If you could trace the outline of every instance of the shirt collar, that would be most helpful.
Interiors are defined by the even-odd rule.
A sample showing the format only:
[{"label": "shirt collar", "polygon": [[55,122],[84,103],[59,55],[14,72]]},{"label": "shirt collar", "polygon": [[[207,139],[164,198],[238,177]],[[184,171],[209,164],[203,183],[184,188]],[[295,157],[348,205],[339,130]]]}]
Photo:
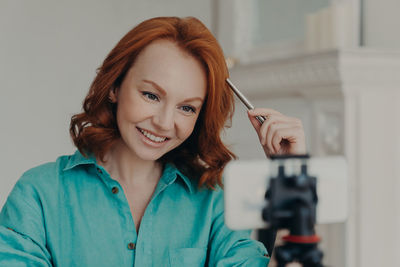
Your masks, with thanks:
[{"label": "shirt collar", "polygon": [[176,180],[177,176],[181,178],[188,189],[190,193],[194,193],[196,189],[196,186],[193,180],[189,178],[184,174],[172,163],[166,163],[164,169],[161,179],[164,183],[168,185],[173,183]]},{"label": "shirt collar", "polygon": [[69,156],[68,155],[68,160],[66,165],[63,170],[64,171],[66,171],[75,167],[79,165],[94,164],[96,164],[96,159],[94,155],[90,153],[87,153],[87,157],[83,156],[78,149],[73,155]]},{"label": "shirt collar", "polygon": [[[176,181],[177,176],[181,178],[188,189],[190,193],[195,193],[196,186],[192,180],[185,175],[172,163],[166,163],[163,172],[161,179],[167,185],[171,184]],[[97,165],[96,158],[93,153],[87,153],[87,157],[82,155],[78,149],[72,156],[68,156],[68,160],[66,165],[63,169],[64,172],[80,165],[85,165],[92,164]]]}]

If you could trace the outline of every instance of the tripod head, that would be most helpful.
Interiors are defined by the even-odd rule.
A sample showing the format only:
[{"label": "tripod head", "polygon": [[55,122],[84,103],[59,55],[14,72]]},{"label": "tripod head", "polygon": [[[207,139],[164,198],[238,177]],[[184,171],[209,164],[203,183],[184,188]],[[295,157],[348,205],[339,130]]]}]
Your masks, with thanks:
[{"label": "tripod head", "polygon": [[289,235],[283,237],[285,244],[276,248],[275,253],[279,267],[284,266],[288,263],[294,261],[298,261],[305,266],[322,266],[322,252],[318,250],[317,245],[320,239],[315,233],[314,227],[316,220],[316,207],[318,200],[316,189],[316,178],[308,175],[307,170],[307,165],[308,155],[280,155],[271,157],[273,167],[269,185],[265,195],[268,205],[263,209],[262,216],[264,221],[268,222],[271,228],[275,230],[284,229],[289,229]]}]

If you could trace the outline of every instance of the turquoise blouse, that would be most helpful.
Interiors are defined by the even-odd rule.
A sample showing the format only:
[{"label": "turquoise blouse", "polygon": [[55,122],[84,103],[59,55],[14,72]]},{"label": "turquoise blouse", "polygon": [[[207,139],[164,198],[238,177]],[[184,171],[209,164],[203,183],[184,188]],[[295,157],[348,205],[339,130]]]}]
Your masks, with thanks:
[{"label": "turquoise blouse", "polygon": [[24,173],[14,187],[0,213],[0,266],[132,266],[263,266],[267,266],[269,261],[265,248],[260,242],[250,239],[250,231],[232,231],[224,225],[224,215],[223,192],[220,188],[216,190],[198,189],[196,183],[183,174],[172,164],[166,164],[159,182],[142,218],[140,228],[137,234],[127,199],[120,184],[110,176],[104,168],[96,163],[96,158],[90,155],[87,159],[78,151],[73,155],[59,157],[56,161],[33,168]]}]

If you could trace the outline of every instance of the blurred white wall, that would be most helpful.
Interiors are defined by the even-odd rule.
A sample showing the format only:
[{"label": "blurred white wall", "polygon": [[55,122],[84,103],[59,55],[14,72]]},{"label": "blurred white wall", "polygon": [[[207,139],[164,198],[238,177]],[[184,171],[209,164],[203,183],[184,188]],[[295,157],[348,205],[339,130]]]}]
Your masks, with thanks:
[{"label": "blurred white wall", "polygon": [[39,164],[54,160],[60,155],[73,153],[75,150],[68,133],[70,117],[81,110],[81,104],[87,92],[96,70],[109,52],[124,34],[141,21],[156,16],[195,16],[211,27],[211,10],[212,0],[195,1],[167,0],[129,0],[109,1],[105,0],[65,1],[39,0],[0,0],[0,121],[2,122],[0,144],[1,149],[0,158],[1,175],[0,182],[0,207],[2,207],[14,184],[24,171]]},{"label": "blurred white wall", "polygon": [[400,10],[400,1],[396,0],[364,0],[364,45],[368,47],[394,49],[400,50],[400,36],[399,32],[400,22],[400,18],[399,14]]},{"label": "blurred white wall", "polygon": [[254,21],[254,27],[253,42],[256,44],[273,43],[278,40],[283,41],[295,41],[304,39],[305,33],[305,15],[316,11],[322,8],[329,6],[331,0],[300,0],[296,1],[290,0],[254,0],[255,10],[256,15],[252,18]]}]

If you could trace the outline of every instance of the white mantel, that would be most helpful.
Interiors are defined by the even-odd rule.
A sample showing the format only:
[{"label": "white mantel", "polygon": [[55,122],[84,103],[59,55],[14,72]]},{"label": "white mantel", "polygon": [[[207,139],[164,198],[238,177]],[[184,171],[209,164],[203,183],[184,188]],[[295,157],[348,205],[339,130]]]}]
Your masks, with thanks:
[{"label": "white mantel", "polygon": [[[348,162],[349,186],[349,216],[343,227],[330,226],[324,229],[326,240],[323,249],[329,250],[327,257],[327,263],[332,266],[362,267],[377,266],[400,266],[400,259],[397,254],[400,250],[400,75],[400,51],[382,51],[362,49],[324,51],[312,54],[295,55],[273,59],[267,61],[244,64],[236,64],[230,71],[232,81],[258,106],[278,101],[285,110],[295,103],[301,102],[299,114],[306,121],[304,125],[308,137],[309,149],[312,155],[344,155]],[[244,155],[251,153],[246,149],[249,137],[238,134],[232,139],[240,146],[238,151],[243,151]],[[239,126],[243,127],[243,121],[239,120]],[[342,192],[334,192],[338,198]],[[282,99],[290,100],[282,103]]]},{"label": "white mantel", "polygon": [[354,49],[352,50],[340,50],[322,51],[317,53],[301,54],[248,64],[238,64],[230,70],[231,77],[234,79],[239,88],[246,88],[247,92],[255,97],[260,93],[270,96],[277,96],[300,95],[309,97],[328,96],[340,96],[355,89],[350,87],[357,87],[362,90],[364,88],[369,89],[373,88],[382,90],[400,88],[400,51],[385,52],[368,49]]}]

